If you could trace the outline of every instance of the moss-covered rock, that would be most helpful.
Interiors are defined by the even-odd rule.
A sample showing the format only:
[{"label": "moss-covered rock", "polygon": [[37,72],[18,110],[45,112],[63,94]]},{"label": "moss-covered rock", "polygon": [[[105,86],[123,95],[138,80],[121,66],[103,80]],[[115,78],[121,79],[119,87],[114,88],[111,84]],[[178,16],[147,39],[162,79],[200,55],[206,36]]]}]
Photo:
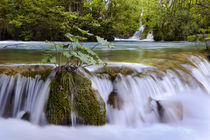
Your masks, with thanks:
[{"label": "moss-covered rock", "polygon": [[93,90],[91,86],[91,81],[87,78],[80,72],[73,72],[63,71],[61,72],[57,72],[56,76],[52,79],[50,92],[48,101],[46,109],[46,114],[48,122],[51,124],[67,125],[71,124],[71,112],[73,111],[76,116],[78,121],[84,123],[82,124],[95,125],[104,125],[106,122],[106,115],[105,104],[104,102],[98,93]]},{"label": "moss-covered rock", "polygon": [[116,66],[107,66],[102,68],[101,68],[95,71],[96,74],[101,74],[99,75],[103,74],[107,74],[110,75],[111,79],[110,80],[114,81],[116,77],[119,73],[125,75],[131,75],[138,72],[135,72],[137,71],[131,68],[127,67],[122,66],[124,67]]},{"label": "moss-covered rock", "polygon": [[51,85],[49,97],[47,104],[46,113],[47,119],[49,123],[54,124],[64,125],[68,125],[72,122],[70,121],[71,109],[71,90],[73,86],[73,78],[71,74],[67,72],[59,74],[57,74],[51,81]]},{"label": "moss-covered rock", "polygon": [[54,66],[48,65],[1,65],[0,68],[0,74],[4,74],[12,76],[13,74],[13,76],[17,74],[18,73],[19,73],[23,76],[28,77],[32,77],[33,79],[36,75],[40,75],[41,77],[41,79],[45,80],[52,71],[53,67]]},{"label": "moss-covered rock", "polygon": [[83,120],[85,124],[98,125],[102,125],[106,123],[106,117],[105,104],[103,100],[99,94],[92,89],[91,85],[91,81],[79,73],[75,73],[73,74],[75,86],[74,99],[74,110],[79,117]]}]

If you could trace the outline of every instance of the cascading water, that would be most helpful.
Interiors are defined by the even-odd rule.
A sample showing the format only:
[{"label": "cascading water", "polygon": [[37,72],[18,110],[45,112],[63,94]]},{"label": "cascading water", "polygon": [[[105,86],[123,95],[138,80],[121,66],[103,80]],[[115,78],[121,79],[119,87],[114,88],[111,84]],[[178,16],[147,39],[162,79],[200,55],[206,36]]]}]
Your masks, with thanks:
[{"label": "cascading water", "polygon": [[72,126],[74,127],[76,124],[76,116],[74,112],[73,106],[74,102],[74,93],[72,93],[71,96],[71,118]]},{"label": "cascading water", "polygon": [[135,32],[133,36],[128,39],[131,40],[140,40],[141,36],[141,34],[144,30],[145,29],[144,24],[143,26],[140,19],[140,25],[141,25],[137,31]]},{"label": "cascading water", "polygon": [[[145,25],[142,25],[142,20],[141,17],[139,21],[140,26],[137,31],[133,34],[133,36],[127,39],[117,38],[117,37],[113,40],[118,41],[154,41],[153,32],[153,31],[148,32],[148,33],[145,39],[141,39],[141,36],[145,29]],[[143,13],[141,13],[141,16],[143,16]]]},{"label": "cascading water", "polygon": [[[189,56],[188,58],[192,65],[186,64],[181,64],[182,70],[180,67],[164,70],[158,70],[154,67],[145,65],[124,63],[112,63],[107,66],[127,67],[134,69],[136,73],[125,75],[118,73],[114,79],[107,73],[101,75],[95,72],[99,68],[94,66],[88,69],[93,73],[90,75],[86,75],[92,82],[92,87],[99,92],[101,96],[106,103],[107,115],[107,125],[102,127],[84,126],[86,127],[69,127],[53,126],[47,125],[41,128],[35,125],[20,120],[12,119],[7,120],[0,118],[0,138],[10,140],[17,139],[15,140],[30,139],[34,140],[37,139],[85,139],[89,140],[96,139],[113,139],[124,140],[128,139],[135,140],[139,138],[146,140],[162,139],[167,140],[185,140],[189,139],[196,140],[209,140],[210,122],[210,114],[208,106],[210,106],[210,91],[209,87],[210,81],[210,63],[202,57],[198,56]],[[38,75],[34,78],[26,77],[19,75],[13,76],[9,76],[2,74],[0,77],[0,113],[1,117],[23,118],[28,113],[30,121],[37,124],[44,119],[43,110],[48,94],[50,79],[43,81]],[[108,102],[112,93],[115,98],[114,105]],[[71,112],[71,118],[74,126],[76,122],[74,114]],[[70,100],[74,101],[73,93]],[[12,130],[12,134],[9,134]]]},{"label": "cascading water", "polygon": [[135,32],[133,36],[127,39],[124,39],[115,37],[114,40],[117,41],[154,41],[153,32],[151,31],[149,31],[145,39],[141,39],[141,34],[144,30],[144,25],[141,25],[143,26],[139,26],[141,27]]},{"label": "cascading water", "polygon": [[47,78],[44,82],[39,75],[34,78],[21,76],[22,75],[18,74],[15,76],[8,76],[4,74],[0,74],[0,116],[3,117],[21,118],[25,115],[26,115],[28,119],[32,122],[37,124],[44,120],[44,114],[43,110],[47,99],[48,97],[50,81],[50,78]]},{"label": "cascading water", "polygon": [[146,38],[141,40],[142,41],[154,41],[153,32],[154,31],[149,31]]},{"label": "cascading water", "polygon": [[[192,112],[194,108],[189,108],[187,102],[185,102],[185,99],[195,94],[202,96],[202,94],[210,94],[209,88],[210,78],[210,65],[208,61],[201,57],[191,56],[190,55],[189,60],[195,65],[182,65],[185,71],[181,70],[177,68],[173,70],[166,70],[165,72],[161,72],[157,71],[143,76],[135,75],[127,75],[127,76],[120,74],[117,75],[114,81],[107,80],[110,78],[96,78],[96,76],[92,76],[93,88],[97,89],[105,101],[108,102],[109,96],[112,91],[116,93],[120,101],[117,101],[120,107],[115,107],[114,109],[112,105],[107,104],[107,116],[109,123],[122,126],[129,127],[140,127],[146,124],[161,122],[175,122],[187,118],[189,114],[188,112]],[[172,96],[174,99],[172,100]]]}]

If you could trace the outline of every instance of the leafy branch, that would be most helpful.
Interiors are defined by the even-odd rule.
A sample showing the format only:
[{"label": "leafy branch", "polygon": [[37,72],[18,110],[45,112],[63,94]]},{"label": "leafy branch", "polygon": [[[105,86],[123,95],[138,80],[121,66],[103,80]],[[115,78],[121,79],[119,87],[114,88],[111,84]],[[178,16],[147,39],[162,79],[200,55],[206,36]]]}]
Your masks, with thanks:
[{"label": "leafy branch", "polygon": [[83,67],[90,65],[97,65],[101,64],[106,65],[106,63],[101,60],[98,56],[93,50],[98,46],[101,45],[106,46],[110,48],[114,47],[113,46],[111,43],[98,36],[95,36],[96,37],[98,43],[94,46],[92,48],[88,48],[84,46],[81,42],[87,40],[87,38],[83,36],[87,36],[94,36],[93,34],[92,34],[87,31],[86,31],[79,28],[77,29],[81,32],[82,36],[76,36],[69,33],[65,34],[65,35],[71,42],[67,44],[61,43],[49,42],[47,41],[48,44],[53,47],[56,51],[56,55],[47,55],[41,60],[45,63],[52,63],[56,64],[60,69],[61,67],[61,57],[65,57],[66,59],[66,63],[63,65],[67,68],[72,71],[73,69],[73,71],[82,66]]}]

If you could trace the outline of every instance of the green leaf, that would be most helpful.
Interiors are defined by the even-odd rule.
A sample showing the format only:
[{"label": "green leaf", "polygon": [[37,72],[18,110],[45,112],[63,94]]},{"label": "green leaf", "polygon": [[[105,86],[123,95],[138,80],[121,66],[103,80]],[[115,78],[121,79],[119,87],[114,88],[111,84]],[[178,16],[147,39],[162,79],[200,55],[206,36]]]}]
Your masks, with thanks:
[{"label": "green leaf", "polygon": [[63,48],[64,46],[64,44],[60,43],[58,43],[46,41],[46,43],[50,46],[58,48]]},{"label": "green leaf", "polygon": [[89,31],[83,30],[79,28],[78,29],[83,35],[94,36],[94,35],[95,34],[89,33]]},{"label": "green leaf", "polygon": [[79,42],[79,41],[78,37],[75,36],[69,33],[65,34],[65,36],[71,41],[76,43],[77,45]]},{"label": "green leaf", "polygon": [[64,51],[62,52],[63,56],[67,57],[65,58],[70,58],[71,57],[71,53],[70,55],[69,51]]},{"label": "green leaf", "polygon": [[82,50],[87,52],[89,54],[93,56],[97,55],[96,54],[95,52],[88,48],[85,48],[85,47],[81,45],[82,46],[78,46],[78,50]]},{"label": "green leaf", "polygon": [[76,36],[76,38],[78,38],[80,40],[87,40],[87,38],[86,37]]},{"label": "green leaf", "polygon": [[[81,44],[80,44],[79,40],[86,40],[87,38],[79,36],[75,36],[69,33],[68,32],[65,36],[71,41],[77,44],[75,45],[71,44],[67,44],[51,42],[46,41],[49,45],[55,47],[55,48],[59,48],[61,49],[56,49],[60,56],[61,55],[62,55],[68,59],[71,64],[76,65],[75,61],[70,61],[73,60],[78,60],[83,64],[88,64],[86,65],[95,64],[101,64],[105,65],[106,63],[103,62],[98,56],[95,52],[88,48],[87,48]],[[56,62],[56,57],[55,55],[49,56],[49,55],[45,58],[43,58],[43,62],[57,63]],[[110,43],[106,40],[97,36],[97,39],[100,44],[105,45],[109,47],[111,46]],[[88,34],[88,32],[81,29],[79,30],[85,34]]]},{"label": "green leaf", "polygon": [[96,38],[99,44],[103,45],[104,46],[108,46],[106,47],[113,48],[114,47],[111,43],[106,40],[105,39],[98,36],[96,36]]}]

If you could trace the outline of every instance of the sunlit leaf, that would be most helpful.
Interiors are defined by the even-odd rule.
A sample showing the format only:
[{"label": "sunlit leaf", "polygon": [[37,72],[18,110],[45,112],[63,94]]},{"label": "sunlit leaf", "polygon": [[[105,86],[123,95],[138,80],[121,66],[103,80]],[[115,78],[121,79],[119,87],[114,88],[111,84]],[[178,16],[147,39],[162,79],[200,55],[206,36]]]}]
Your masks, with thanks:
[{"label": "sunlit leaf", "polygon": [[111,43],[104,39],[98,36],[96,36],[96,38],[99,44],[103,45],[104,46],[108,46],[106,47],[113,48],[114,47]]},{"label": "sunlit leaf", "polygon": [[63,51],[62,55],[63,53],[63,57],[64,55],[66,58],[70,58],[71,57],[71,53],[70,55],[69,51]]},{"label": "sunlit leaf", "polygon": [[83,35],[94,36],[94,35],[95,34],[89,33],[89,31],[83,30],[79,28],[78,29]]}]

